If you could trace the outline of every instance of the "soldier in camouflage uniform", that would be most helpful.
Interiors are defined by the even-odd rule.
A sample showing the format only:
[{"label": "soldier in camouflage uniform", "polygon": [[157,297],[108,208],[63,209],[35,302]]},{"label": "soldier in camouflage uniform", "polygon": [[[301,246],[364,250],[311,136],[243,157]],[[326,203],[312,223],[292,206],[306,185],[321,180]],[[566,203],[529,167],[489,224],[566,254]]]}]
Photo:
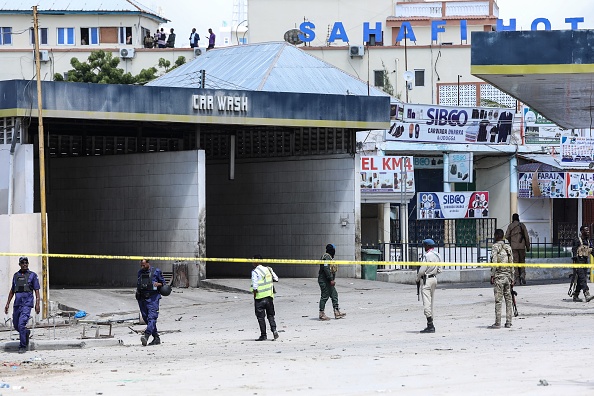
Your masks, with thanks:
[{"label": "soldier in camouflage uniform", "polygon": [[495,242],[492,247],[491,258],[491,263],[509,263],[511,266],[497,266],[491,268],[491,282],[494,286],[495,304],[495,323],[488,328],[499,329],[501,326],[501,311],[503,298],[505,298],[506,308],[506,320],[505,327],[509,329],[512,325],[512,298],[511,289],[514,285],[515,273],[515,268],[510,264],[513,264],[513,254],[510,245],[503,243],[504,231],[501,229],[496,229],[494,235]]},{"label": "soldier in camouflage uniform", "polygon": [[[573,253],[573,262],[581,264],[587,264],[592,253],[593,244],[590,238],[589,226],[583,226],[579,228],[581,234],[573,243],[572,251]],[[591,301],[594,297],[590,295],[589,288],[587,284],[588,272],[587,268],[574,268],[573,273],[573,280],[571,280],[577,284],[573,296],[573,302],[582,302],[583,300],[579,298],[579,294],[583,291],[584,296],[587,302]]]},{"label": "soldier in camouflage uniform", "polygon": [[320,259],[324,260],[324,264],[320,264],[320,267],[318,277],[318,281],[321,292],[321,296],[319,304],[319,320],[329,320],[324,311],[327,300],[331,298],[335,316],[335,319],[340,319],[345,317],[346,313],[339,311],[338,294],[335,287],[335,277],[338,267],[336,264],[331,263],[335,255],[335,248],[333,244],[328,244],[326,247],[326,252]]}]

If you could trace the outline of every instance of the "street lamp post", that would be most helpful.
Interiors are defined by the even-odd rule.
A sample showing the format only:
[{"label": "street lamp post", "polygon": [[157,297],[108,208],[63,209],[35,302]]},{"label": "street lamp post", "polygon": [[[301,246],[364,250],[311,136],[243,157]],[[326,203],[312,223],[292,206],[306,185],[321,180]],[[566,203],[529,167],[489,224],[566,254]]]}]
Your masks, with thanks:
[{"label": "street lamp post", "polygon": [[462,76],[458,74],[457,77],[457,105],[460,106],[460,79]]}]

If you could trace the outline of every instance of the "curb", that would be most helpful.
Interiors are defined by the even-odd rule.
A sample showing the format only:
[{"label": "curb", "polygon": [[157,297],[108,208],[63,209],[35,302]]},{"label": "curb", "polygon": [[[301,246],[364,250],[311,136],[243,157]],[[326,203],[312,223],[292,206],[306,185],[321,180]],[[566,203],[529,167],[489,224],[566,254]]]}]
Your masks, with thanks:
[{"label": "curb", "polygon": [[251,294],[249,291],[241,288],[237,288],[230,286],[221,285],[216,283],[211,282],[207,280],[201,280],[199,286],[201,288],[216,290],[231,292],[246,294]]},{"label": "curb", "polygon": [[[123,346],[124,344],[121,339],[110,338],[108,339],[86,339],[64,340],[42,341],[31,341],[28,350],[30,351],[53,350],[76,349],[80,349],[102,347]],[[5,342],[0,348],[6,352],[14,352],[18,351],[19,341]]]}]

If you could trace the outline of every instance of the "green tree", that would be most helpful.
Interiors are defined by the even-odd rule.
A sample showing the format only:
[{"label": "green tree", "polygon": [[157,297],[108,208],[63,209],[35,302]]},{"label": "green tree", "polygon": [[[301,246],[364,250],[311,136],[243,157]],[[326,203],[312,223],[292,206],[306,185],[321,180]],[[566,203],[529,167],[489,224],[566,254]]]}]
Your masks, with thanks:
[{"label": "green tree", "polygon": [[382,90],[387,93],[391,96],[394,96],[394,89],[389,77],[389,73],[382,59],[383,76],[383,80],[384,86],[383,84]]},{"label": "green tree", "polygon": [[182,56],[179,56],[175,62],[173,67],[172,65],[171,67],[171,62],[163,58],[160,58],[158,63],[158,67],[164,69],[165,73],[166,73],[186,63],[186,58]]},{"label": "green tree", "polygon": [[[81,62],[76,58],[72,58],[70,62],[72,69],[67,72],[67,77],[65,80],[62,74],[58,73],[54,75],[54,81],[82,82],[108,84],[144,84],[156,78],[158,70],[154,66],[147,69],[142,69],[138,75],[134,76],[130,73],[118,67],[120,59],[102,50],[92,51],[86,62]],[[170,62],[161,58],[158,66],[167,72],[185,63],[185,57],[180,56],[172,68]]]}]

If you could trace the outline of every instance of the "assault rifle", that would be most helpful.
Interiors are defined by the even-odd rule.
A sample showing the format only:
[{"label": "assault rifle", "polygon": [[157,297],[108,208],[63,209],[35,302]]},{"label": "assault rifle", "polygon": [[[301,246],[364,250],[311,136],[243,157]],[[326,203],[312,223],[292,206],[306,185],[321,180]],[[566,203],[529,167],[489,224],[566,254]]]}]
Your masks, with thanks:
[{"label": "assault rifle", "polygon": [[[416,282],[417,290],[417,296],[419,302],[420,300],[420,281],[418,281]],[[417,269],[417,275],[420,269],[420,266],[418,266]]]},{"label": "assault rifle", "polygon": [[517,292],[511,287],[512,303],[514,315],[516,318],[519,314],[517,309],[516,300]]},{"label": "assault rifle", "polygon": [[[574,269],[572,274],[569,275],[570,281],[570,283],[568,293],[569,296],[573,296],[577,288],[577,284],[578,278],[575,269]],[[574,263],[576,262],[575,257],[573,261]]]}]

